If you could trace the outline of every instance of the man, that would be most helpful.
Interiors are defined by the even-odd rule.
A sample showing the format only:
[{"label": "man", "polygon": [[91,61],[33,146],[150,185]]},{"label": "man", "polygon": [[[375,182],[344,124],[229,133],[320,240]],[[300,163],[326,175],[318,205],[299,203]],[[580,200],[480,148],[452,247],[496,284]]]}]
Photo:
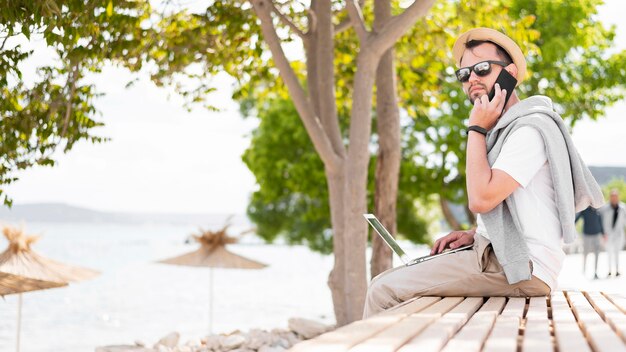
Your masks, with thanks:
[{"label": "man", "polygon": [[[373,279],[367,293],[364,318],[418,296],[426,295],[445,296],[539,296],[549,294],[554,288],[564,257],[561,247],[561,237],[570,243],[576,236],[574,223],[575,209],[579,211],[590,205],[598,207],[604,202],[599,187],[576,152],[562,119],[553,111],[551,102],[547,97],[536,96],[521,101],[514,92],[505,104],[506,93],[495,82],[501,70],[505,70],[520,82],[526,77],[526,62],[521,50],[513,40],[498,31],[485,28],[477,28],[462,34],[454,44],[453,55],[460,68],[456,74],[473,106],[470,116],[467,137],[466,164],[467,190],[470,209],[477,214],[477,228],[469,231],[455,231],[436,241],[430,254],[439,253],[446,249],[473,243],[473,248],[444,256],[411,266],[391,269]],[[487,95],[493,88],[495,97],[490,101]]]},{"label": "man", "polygon": [[611,275],[620,276],[619,269],[619,255],[624,245],[624,230],[626,226],[626,207],[623,202],[620,202],[619,196],[619,192],[616,188],[610,191],[610,203],[600,209],[599,212],[601,213],[605,239],[606,243],[606,250],[608,255],[609,265],[609,278]]},{"label": "man", "polygon": [[597,271],[600,246],[600,236],[604,233],[602,224],[602,220],[597,210],[592,207],[589,207],[576,215],[575,222],[578,222],[582,217],[583,221],[583,275],[586,275],[586,268],[587,256],[592,250],[595,256],[594,275],[594,279],[598,279]]}]

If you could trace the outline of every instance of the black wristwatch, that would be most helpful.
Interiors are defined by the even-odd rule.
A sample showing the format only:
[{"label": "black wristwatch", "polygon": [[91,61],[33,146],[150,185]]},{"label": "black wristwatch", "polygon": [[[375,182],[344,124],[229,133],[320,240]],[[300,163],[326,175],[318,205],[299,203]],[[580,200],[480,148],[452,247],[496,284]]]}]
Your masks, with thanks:
[{"label": "black wristwatch", "polygon": [[472,125],[467,128],[468,135],[470,131],[474,131],[486,136],[488,130],[477,125]]}]

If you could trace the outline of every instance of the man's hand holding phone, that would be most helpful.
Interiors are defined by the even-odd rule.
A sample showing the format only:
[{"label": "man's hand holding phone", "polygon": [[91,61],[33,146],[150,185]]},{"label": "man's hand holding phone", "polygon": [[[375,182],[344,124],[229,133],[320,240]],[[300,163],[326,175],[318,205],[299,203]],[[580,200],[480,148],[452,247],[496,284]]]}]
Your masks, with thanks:
[{"label": "man's hand holding phone", "polygon": [[470,114],[469,122],[469,126],[477,125],[488,130],[494,127],[498,119],[501,115],[506,101],[506,90],[501,89],[499,84],[497,82],[494,87],[495,93],[494,98],[490,101],[487,95],[483,95],[474,101],[474,106]]}]

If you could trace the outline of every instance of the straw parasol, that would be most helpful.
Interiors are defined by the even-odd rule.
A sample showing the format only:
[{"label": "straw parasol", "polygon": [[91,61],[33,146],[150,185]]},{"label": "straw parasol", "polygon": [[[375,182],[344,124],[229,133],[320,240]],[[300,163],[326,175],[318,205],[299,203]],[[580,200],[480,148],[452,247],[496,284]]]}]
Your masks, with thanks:
[{"label": "straw parasol", "polygon": [[226,249],[226,245],[236,243],[239,239],[227,235],[227,230],[230,224],[228,224],[218,231],[207,231],[200,229],[200,235],[192,235],[193,239],[200,244],[200,248],[192,252],[175,257],[159,261],[159,263],[187,266],[202,267],[206,267],[210,268],[209,288],[209,332],[212,332],[213,296],[212,292],[213,288],[213,268],[244,269],[262,269],[268,265],[243,257]]},{"label": "straw parasol", "polygon": [[40,236],[28,236],[24,234],[23,230],[5,226],[2,232],[9,242],[8,248],[0,254],[0,295],[19,293],[17,332],[17,351],[19,351],[21,323],[22,292],[65,286],[70,282],[75,282],[90,279],[100,274],[93,270],[64,264],[41,256],[31,250],[31,245],[38,240]]},{"label": "straw parasol", "polygon": [[62,283],[54,282],[32,279],[10,274],[0,272],[0,296],[1,296],[45,289],[67,286],[67,283]]}]

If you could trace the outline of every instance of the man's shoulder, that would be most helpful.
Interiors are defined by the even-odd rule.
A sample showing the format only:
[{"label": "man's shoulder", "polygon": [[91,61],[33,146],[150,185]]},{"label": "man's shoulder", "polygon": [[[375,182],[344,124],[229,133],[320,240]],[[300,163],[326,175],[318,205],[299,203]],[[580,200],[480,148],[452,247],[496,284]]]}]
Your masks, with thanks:
[{"label": "man's shoulder", "polygon": [[543,115],[548,115],[558,114],[555,109],[552,101],[549,97],[540,95],[535,95],[526,98],[511,106],[510,110],[512,114],[521,117],[538,114]]},{"label": "man's shoulder", "polygon": [[506,137],[503,144],[520,144],[525,146],[523,147],[531,147],[535,145],[543,146],[544,142],[543,138],[540,132],[540,129],[533,125],[520,124],[517,128],[513,129]]}]

